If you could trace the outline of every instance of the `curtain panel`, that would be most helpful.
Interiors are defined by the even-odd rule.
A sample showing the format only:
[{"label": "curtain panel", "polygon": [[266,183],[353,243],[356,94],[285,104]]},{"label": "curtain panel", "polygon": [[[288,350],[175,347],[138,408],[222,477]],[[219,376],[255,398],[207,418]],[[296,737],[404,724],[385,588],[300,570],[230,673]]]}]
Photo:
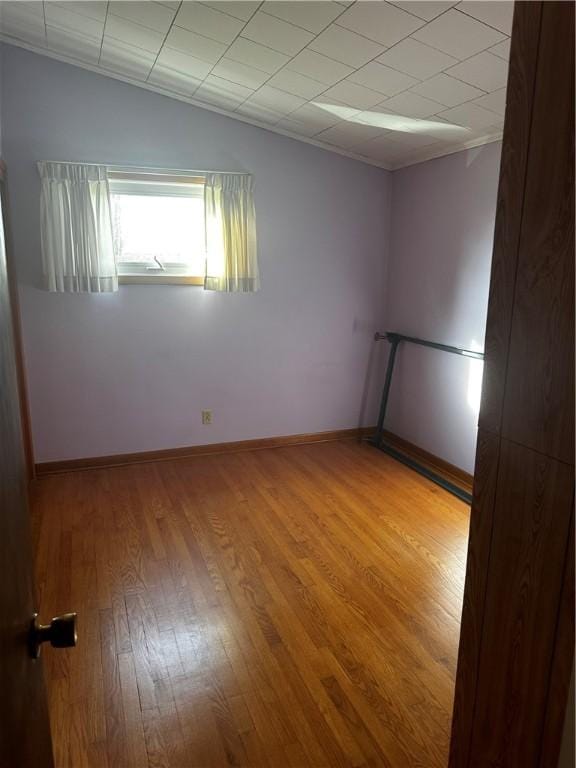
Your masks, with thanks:
[{"label": "curtain panel", "polygon": [[254,292],[260,289],[260,283],[257,256],[257,244],[254,199],[254,181],[252,175],[219,173],[206,175],[205,187],[206,247],[207,256],[206,261],[205,290],[225,292]]},{"label": "curtain panel", "polygon": [[64,163],[40,162],[38,168],[41,179],[41,236],[44,279],[46,289],[53,292],[113,292],[119,288],[114,253],[107,170],[105,166]]}]

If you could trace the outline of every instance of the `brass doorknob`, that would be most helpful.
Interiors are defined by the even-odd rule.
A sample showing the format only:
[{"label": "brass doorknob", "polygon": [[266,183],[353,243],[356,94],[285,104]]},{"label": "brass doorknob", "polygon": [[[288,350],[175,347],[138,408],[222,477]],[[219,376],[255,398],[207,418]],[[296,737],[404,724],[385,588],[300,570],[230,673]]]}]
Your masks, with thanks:
[{"label": "brass doorknob", "polygon": [[76,613],[67,613],[53,618],[49,625],[41,625],[38,619],[38,614],[34,614],[31,624],[29,638],[30,656],[35,659],[40,656],[41,644],[48,641],[53,647],[57,648],[74,647],[77,643]]}]

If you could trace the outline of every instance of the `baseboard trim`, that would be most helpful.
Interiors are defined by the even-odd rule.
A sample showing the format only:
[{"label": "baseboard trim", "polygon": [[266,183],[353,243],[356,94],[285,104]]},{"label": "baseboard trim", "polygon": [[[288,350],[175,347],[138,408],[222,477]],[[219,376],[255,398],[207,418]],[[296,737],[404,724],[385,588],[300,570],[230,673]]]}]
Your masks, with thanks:
[{"label": "baseboard trim", "polygon": [[37,463],[35,467],[37,476],[97,469],[188,458],[198,456],[241,452],[325,442],[360,439],[373,435],[376,427],[366,427],[327,431],[316,433],[302,434],[193,446],[155,451],[131,453],[67,460]]},{"label": "baseboard trim", "polygon": [[466,492],[472,495],[473,479],[472,475],[412,443],[404,439],[393,433],[383,430],[383,440],[393,448],[432,471],[444,479],[460,488]]},{"label": "baseboard trim", "polygon": [[[374,434],[376,427],[365,427],[256,439],[185,447],[155,451],[119,454],[58,461],[36,463],[35,468],[37,476],[107,468],[188,458],[196,456],[223,454],[309,444],[367,438]],[[450,482],[470,493],[472,492],[473,476],[397,435],[386,430],[382,433],[384,440],[395,449],[423,465]]]}]

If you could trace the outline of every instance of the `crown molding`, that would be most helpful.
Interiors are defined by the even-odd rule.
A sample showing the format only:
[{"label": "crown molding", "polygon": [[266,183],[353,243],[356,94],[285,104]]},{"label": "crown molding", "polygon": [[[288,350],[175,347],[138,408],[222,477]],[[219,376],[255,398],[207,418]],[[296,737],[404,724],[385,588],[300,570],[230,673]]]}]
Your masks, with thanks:
[{"label": "crown molding", "polygon": [[388,169],[392,172],[408,167],[426,162],[430,160],[436,159],[465,151],[477,147],[501,141],[502,139],[502,131],[485,135],[461,144],[457,147],[451,148],[435,149],[434,145],[430,146],[429,150],[415,155],[403,162],[390,165]]}]

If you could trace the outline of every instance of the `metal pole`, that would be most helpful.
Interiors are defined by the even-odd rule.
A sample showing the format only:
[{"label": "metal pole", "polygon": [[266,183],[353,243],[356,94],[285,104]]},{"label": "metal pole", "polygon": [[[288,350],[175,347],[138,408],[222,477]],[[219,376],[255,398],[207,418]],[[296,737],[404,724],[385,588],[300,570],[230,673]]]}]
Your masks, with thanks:
[{"label": "metal pole", "polygon": [[400,341],[404,341],[431,348],[477,359],[484,360],[484,353],[473,350],[465,349],[417,338],[394,333],[376,333],[374,337],[376,341],[381,340],[390,340],[393,336]]},{"label": "metal pole", "polygon": [[374,437],[374,445],[380,446],[387,405],[394,367],[397,348],[400,340],[395,334],[387,334],[386,337],[391,344],[386,373],[378,420],[376,433]]},{"label": "metal pole", "polygon": [[382,440],[383,429],[396,355],[397,348],[400,342],[404,341],[477,359],[484,360],[484,354],[473,350],[468,350],[391,332],[375,334],[374,341],[387,340],[391,345],[376,432],[373,438],[370,442],[376,447],[452,493],[470,505],[472,498],[470,494],[413,459],[403,454],[387,444]]}]

